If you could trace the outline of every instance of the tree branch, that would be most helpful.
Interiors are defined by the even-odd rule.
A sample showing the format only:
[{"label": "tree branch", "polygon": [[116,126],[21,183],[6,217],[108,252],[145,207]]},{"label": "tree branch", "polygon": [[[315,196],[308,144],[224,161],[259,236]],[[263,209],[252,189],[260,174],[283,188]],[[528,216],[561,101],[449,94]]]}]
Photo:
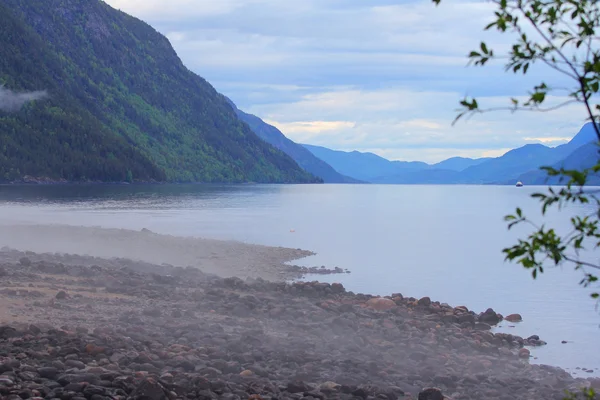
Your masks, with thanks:
[{"label": "tree branch", "polygon": [[562,257],[567,261],[575,263],[579,265],[596,269],[600,270],[600,265],[596,265],[591,263],[575,259],[565,255]]},{"label": "tree branch", "polygon": [[586,93],[584,81],[583,80],[584,76],[580,75],[575,67],[568,59],[561,50],[556,47],[555,45],[539,27],[536,21],[534,21],[530,14],[524,10],[520,1],[517,7],[537,32],[546,42],[570,68],[575,76],[569,75],[571,77],[577,80],[581,90],[588,115],[598,138],[600,141],[600,129],[596,124],[594,115],[589,104],[589,97]]},{"label": "tree branch", "polygon": [[[471,110],[463,115],[471,114],[472,115],[476,113],[482,113],[498,111],[508,111],[515,112],[519,111],[542,112],[549,112],[554,111],[567,105],[580,102],[580,100],[568,100],[555,106],[545,108],[537,107],[524,107],[520,106],[514,107],[494,107],[486,109],[481,109]],[[452,122],[453,127],[458,121],[458,118]],[[469,118],[469,116],[466,117]]]}]

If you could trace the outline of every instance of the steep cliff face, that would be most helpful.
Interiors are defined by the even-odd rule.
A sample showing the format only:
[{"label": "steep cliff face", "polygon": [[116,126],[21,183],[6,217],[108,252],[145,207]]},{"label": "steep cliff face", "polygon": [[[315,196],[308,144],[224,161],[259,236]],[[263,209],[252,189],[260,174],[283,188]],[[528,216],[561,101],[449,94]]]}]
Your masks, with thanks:
[{"label": "steep cliff face", "polygon": [[[3,143],[11,143],[11,149],[2,151],[1,174],[14,178],[24,174],[43,175],[71,180],[89,179],[110,181],[126,179],[213,182],[311,182],[319,180],[302,170],[291,158],[258,138],[247,125],[239,120],[225,98],[203,79],[186,69],[166,38],[141,21],[114,9],[100,0],[0,0],[0,83],[12,90],[46,90],[49,98],[26,104],[19,112],[0,112],[0,133]],[[44,155],[52,148],[52,158]]]}]

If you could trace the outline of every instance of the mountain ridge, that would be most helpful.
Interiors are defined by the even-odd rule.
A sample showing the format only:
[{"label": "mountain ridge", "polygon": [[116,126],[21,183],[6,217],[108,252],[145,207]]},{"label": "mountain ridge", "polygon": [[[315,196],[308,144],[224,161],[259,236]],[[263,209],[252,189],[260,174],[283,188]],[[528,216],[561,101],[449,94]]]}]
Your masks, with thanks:
[{"label": "mountain ridge", "polygon": [[322,178],[325,183],[363,183],[362,181],[348,177],[339,173],[332,167],[324,161],[316,157],[307,149],[288,138],[277,128],[265,122],[257,116],[240,110],[231,99],[227,99],[239,118],[249,126],[256,135],[271,145],[285,153],[289,156],[302,168],[306,171],[318,177]]},{"label": "mountain ridge", "polygon": [[[551,148],[541,144],[529,144],[511,150],[499,157],[493,158],[470,159],[454,157],[432,165],[419,162],[405,162],[391,161],[371,153],[363,153],[355,151],[348,152],[333,150],[318,146],[304,145],[318,157],[321,157],[336,169],[354,177],[356,172],[347,166],[353,164],[360,167],[361,178],[371,183],[402,184],[428,183],[433,184],[513,184],[519,180],[525,183],[532,182],[541,182],[545,172],[538,169],[543,166],[575,166],[579,168],[588,168],[598,163],[598,154],[594,150],[598,139],[592,124],[587,122],[568,143]],[[374,165],[368,166],[370,160],[376,160]]]},{"label": "mountain ridge", "polygon": [[467,168],[480,164],[491,159],[490,157],[486,157],[482,158],[474,159],[463,157],[453,157],[431,165],[432,168],[455,171],[462,171]]},{"label": "mountain ridge", "polygon": [[338,151],[319,146],[304,144],[302,145],[309,150],[316,156],[331,165],[334,169],[342,174],[359,180],[369,182],[374,176],[383,176],[391,174],[399,168],[405,168],[408,170],[417,170],[422,168],[428,164],[421,162],[390,161],[373,153],[364,153],[356,151],[348,152]]}]

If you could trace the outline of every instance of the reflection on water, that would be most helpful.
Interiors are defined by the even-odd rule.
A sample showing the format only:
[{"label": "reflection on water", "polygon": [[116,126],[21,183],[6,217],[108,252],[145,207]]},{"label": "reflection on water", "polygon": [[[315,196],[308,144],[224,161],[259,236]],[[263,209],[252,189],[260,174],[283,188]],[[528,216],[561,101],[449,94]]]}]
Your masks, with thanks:
[{"label": "reflection on water", "polygon": [[[538,203],[529,198],[530,193],[544,188],[496,186],[445,186],[423,185],[401,186],[359,185],[74,185],[70,186],[0,186],[0,220],[6,223],[54,223],[136,229],[146,228],[156,232],[185,236],[200,236],[311,250],[318,254],[297,264],[347,268],[353,272],[347,275],[319,276],[320,280],[341,282],[351,291],[386,295],[396,292],[415,297],[429,296],[433,299],[482,311],[490,307],[503,314],[520,313],[525,318],[522,324],[504,324],[501,329],[523,336],[538,334],[550,345],[533,351],[539,362],[570,367],[600,368],[600,319],[587,292],[578,285],[581,275],[570,268],[549,271],[534,282],[528,272],[513,264],[506,263],[500,250],[531,232],[525,225],[509,232],[502,218],[519,206],[535,220],[541,221]],[[594,211],[580,207],[548,215],[547,220],[564,234],[569,227],[569,215]]]}]

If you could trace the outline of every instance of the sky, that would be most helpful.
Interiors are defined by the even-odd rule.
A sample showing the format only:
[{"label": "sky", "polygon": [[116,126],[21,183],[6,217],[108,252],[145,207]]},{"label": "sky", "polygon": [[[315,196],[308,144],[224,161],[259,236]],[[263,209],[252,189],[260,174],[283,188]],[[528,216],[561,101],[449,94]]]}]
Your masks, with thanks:
[{"label": "sky", "polygon": [[[207,80],[220,92],[232,99],[240,109],[256,115],[278,128],[293,141],[348,151],[369,151],[393,160],[437,162],[450,157],[492,157],[528,143],[542,143],[552,147],[564,143],[576,134],[585,121],[582,105],[574,105],[549,113],[499,111],[478,115],[452,125],[460,100],[465,96],[476,96],[482,108],[510,105],[510,97],[523,98],[540,81],[562,86],[566,82],[552,71],[534,66],[526,77],[505,72],[501,62],[484,68],[469,66],[466,55],[484,39],[497,53],[510,48],[511,36],[482,31],[493,15],[494,7],[487,1],[444,0],[437,7],[429,0],[157,0],[104,0],[109,4],[147,22],[168,38],[187,67]],[[549,99],[559,103],[560,97]]]}]

